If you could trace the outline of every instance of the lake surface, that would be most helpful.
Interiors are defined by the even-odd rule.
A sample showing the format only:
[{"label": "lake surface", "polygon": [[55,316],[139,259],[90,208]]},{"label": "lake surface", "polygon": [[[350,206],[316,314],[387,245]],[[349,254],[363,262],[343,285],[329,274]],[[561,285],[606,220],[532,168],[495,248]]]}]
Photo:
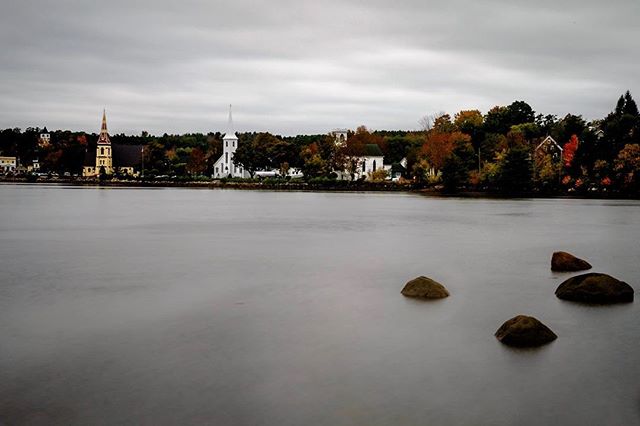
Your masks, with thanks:
[{"label": "lake surface", "polygon": [[[139,425],[205,424],[222,425],[640,425],[640,303],[592,308],[556,299],[554,289],[570,275],[550,272],[551,252],[564,249],[592,262],[595,271],[609,273],[640,290],[640,201],[439,199],[410,194],[266,192],[188,189],[135,189],[0,185],[0,424]],[[537,350],[514,350],[500,344],[492,335],[503,322],[517,314],[534,315],[558,334],[558,340]],[[430,276],[447,286],[452,297],[434,302],[418,302],[399,294],[405,282],[419,275]]]}]

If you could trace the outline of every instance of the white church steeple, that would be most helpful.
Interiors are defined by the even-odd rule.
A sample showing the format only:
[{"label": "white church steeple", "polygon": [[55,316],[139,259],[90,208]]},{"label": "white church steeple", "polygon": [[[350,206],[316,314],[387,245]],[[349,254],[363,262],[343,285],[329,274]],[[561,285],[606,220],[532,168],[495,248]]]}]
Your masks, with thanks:
[{"label": "white church steeple", "polygon": [[232,115],[232,106],[230,103],[229,108],[228,123],[227,127],[227,131],[223,139],[226,140],[236,140],[238,139],[234,129]]}]

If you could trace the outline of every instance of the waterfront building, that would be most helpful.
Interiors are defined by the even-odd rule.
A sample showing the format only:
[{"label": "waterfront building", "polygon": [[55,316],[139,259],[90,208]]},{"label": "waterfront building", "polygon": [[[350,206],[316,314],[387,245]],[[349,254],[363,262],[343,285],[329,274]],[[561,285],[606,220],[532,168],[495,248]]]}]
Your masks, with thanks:
[{"label": "waterfront building", "polygon": [[213,169],[213,178],[224,178],[228,177],[239,178],[247,178],[251,175],[241,167],[234,164],[233,159],[238,146],[238,138],[234,130],[232,115],[232,106],[229,104],[229,110],[227,130],[223,138],[223,153],[214,164]]},{"label": "waterfront building", "polygon": [[114,174],[136,176],[139,174],[140,166],[142,159],[142,146],[138,145],[126,145],[112,144],[107,129],[106,111],[103,111],[103,115],[101,129],[95,149],[87,149],[83,169],[83,177],[96,177],[102,175],[112,175]]},{"label": "waterfront building", "polygon": [[554,160],[561,159],[562,155],[563,149],[555,140],[552,136],[548,136],[535,148],[534,153],[537,155],[543,155],[550,154]]},{"label": "waterfront building", "polygon": [[13,156],[0,156],[0,173],[12,173],[16,171],[17,163],[17,158]]},{"label": "waterfront building", "polygon": [[[384,155],[380,148],[377,144],[366,144],[358,154],[347,159],[347,162],[351,165],[350,169],[354,172],[353,177],[348,170],[339,171],[335,171],[339,179],[356,179],[368,178],[371,173],[383,168],[390,172],[390,165],[384,166]],[[346,147],[348,136],[348,130],[338,128],[329,132],[330,136],[334,138],[335,144],[340,147]]]}]

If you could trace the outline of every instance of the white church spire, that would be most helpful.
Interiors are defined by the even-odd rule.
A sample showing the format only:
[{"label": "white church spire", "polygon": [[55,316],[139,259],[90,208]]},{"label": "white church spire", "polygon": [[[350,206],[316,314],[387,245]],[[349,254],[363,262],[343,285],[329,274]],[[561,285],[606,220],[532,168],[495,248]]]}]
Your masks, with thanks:
[{"label": "white church spire", "polygon": [[224,137],[224,139],[237,139],[234,129],[232,115],[232,106],[230,103],[229,107],[229,111],[228,122],[227,131]]}]

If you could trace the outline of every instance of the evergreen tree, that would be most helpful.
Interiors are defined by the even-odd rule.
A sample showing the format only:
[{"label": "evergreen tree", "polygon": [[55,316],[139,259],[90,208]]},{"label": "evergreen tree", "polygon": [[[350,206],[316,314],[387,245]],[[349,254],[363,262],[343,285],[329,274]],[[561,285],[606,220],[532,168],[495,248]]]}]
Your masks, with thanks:
[{"label": "evergreen tree", "polygon": [[472,145],[467,141],[462,140],[457,142],[451,154],[445,160],[442,170],[442,178],[445,192],[455,192],[461,186],[468,182],[469,174],[470,170],[475,166],[475,154]]},{"label": "evergreen tree", "polygon": [[523,144],[516,144],[507,150],[501,164],[498,180],[498,186],[501,191],[507,194],[514,194],[526,192],[530,190],[532,179],[532,167],[529,150],[527,146]]}]

